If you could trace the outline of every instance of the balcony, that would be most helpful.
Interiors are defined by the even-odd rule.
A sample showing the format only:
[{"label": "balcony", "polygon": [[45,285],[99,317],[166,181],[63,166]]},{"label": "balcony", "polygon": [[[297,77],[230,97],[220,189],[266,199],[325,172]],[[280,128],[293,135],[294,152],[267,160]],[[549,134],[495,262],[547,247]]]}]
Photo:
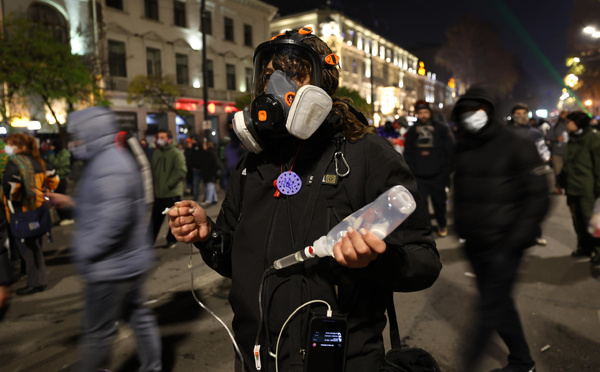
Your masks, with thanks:
[{"label": "balcony", "polygon": [[120,77],[106,76],[104,80],[105,87],[104,87],[106,90],[122,92],[128,92],[129,83],[129,79],[125,77]]}]

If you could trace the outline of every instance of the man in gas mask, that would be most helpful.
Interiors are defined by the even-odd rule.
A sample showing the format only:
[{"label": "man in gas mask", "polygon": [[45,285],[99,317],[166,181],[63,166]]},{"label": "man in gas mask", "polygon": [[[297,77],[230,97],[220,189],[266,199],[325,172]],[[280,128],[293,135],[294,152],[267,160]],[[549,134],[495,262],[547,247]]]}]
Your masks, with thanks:
[{"label": "man in gas mask", "polygon": [[[274,261],[309,245],[349,215],[395,185],[403,185],[416,197],[416,183],[403,159],[384,138],[375,135],[363,115],[343,100],[332,98],[339,83],[338,59],[324,42],[313,34],[309,27],[283,33],[258,46],[254,54],[254,80],[253,99],[250,112],[238,112],[234,119],[234,128],[246,150],[232,173],[227,194],[216,222],[212,221],[198,204],[192,201],[183,201],[169,211],[170,227],[178,241],[193,243],[200,251],[206,263],[221,274],[233,278],[229,299],[234,313],[233,328],[243,359],[236,358],[236,371],[275,371],[275,363],[284,371],[302,371],[311,361],[307,348],[307,325],[313,313],[325,314],[325,306],[316,304],[290,318],[278,343],[278,335],[287,318],[310,300],[325,300],[331,307],[334,315],[344,314],[348,330],[345,351],[339,364],[329,365],[331,372],[345,370],[349,372],[375,371],[381,363],[384,353],[382,333],[386,323],[385,310],[392,291],[415,291],[429,287],[438,276],[441,266],[435,244],[430,234],[427,211],[421,203],[410,217],[383,241],[370,232],[352,230],[334,246],[334,257],[306,261],[275,272],[271,268]],[[278,349],[277,358],[271,356]]]},{"label": "man in gas mask", "polygon": [[480,371],[476,367],[493,332],[497,332],[509,348],[508,365],[495,371],[516,372],[527,372],[536,371],[511,294],[524,250],[536,243],[536,230],[549,208],[549,199],[547,177],[549,170],[543,163],[534,145],[529,139],[518,135],[495,119],[494,100],[489,90],[478,85],[469,89],[456,103],[452,115],[458,126],[456,169],[454,177],[454,204],[455,225],[458,235],[466,239],[465,251],[474,271],[480,295],[479,318],[472,335],[467,340],[465,364],[461,370],[469,372]]}]

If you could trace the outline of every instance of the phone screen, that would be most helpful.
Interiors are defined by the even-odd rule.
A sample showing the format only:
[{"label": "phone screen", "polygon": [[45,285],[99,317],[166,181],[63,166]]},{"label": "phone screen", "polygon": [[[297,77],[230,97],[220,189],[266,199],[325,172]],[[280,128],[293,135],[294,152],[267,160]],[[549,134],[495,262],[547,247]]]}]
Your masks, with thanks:
[{"label": "phone screen", "polygon": [[316,316],[311,320],[309,333],[308,344],[306,348],[306,355],[305,372],[318,372],[322,371],[333,372],[343,372],[345,367],[347,330],[347,324],[346,320],[342,318]]}]

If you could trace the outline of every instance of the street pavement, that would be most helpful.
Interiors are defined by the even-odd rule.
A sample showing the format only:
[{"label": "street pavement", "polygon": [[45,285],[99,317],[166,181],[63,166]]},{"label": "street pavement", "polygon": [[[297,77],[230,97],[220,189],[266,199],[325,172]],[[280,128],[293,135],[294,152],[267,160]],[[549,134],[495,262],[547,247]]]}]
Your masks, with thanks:
[{"label": "street pavement", "polygon": [[[553,206],[542,228],[549,245],[532,247],[528,250],[514,294],[530,346],[540,372],[600,372],[600,290],[599,273],[592,272],[587,261],[570,257],[576,241],[564,196],[552,196]],[[156,250],[157,260],[147,282],[149,304],[157,315],[162,337],[164,371],[188,372],[195,371],[215,372],[233,371],[233,349],[226,330],[204,309],[196,302],[191,292],[192,285],[199,299],[227,325],[231,325],[232,314],[227,301],[229,282],[208,268],[202,261],[197,251],[181,243],[172,249],[163,248],[165,234],[161,234]],[[0,325],[0,372],[68,371],[77,359],[77,344],[82,308],[82,284],[70,260],[68,245],[73,226],[57,226],[53,231],[54,243],[43,242],[50,283],[46,291],[25,297],[14,296],[5,319]],[[477,295],[474,278],[462,253],[461,245],[453,232],[450,218],[450,235],[445,238],[436,238],[444,266],[438,281],[429,289],[414,293],[396,293],[395,298],[401,336],[405,344],[426,349],[436,358],[443,372],[461,372],[460,361],[467,331],[473,322]],[[114,372],[136,371],[139,366],[135,355],[135,342],[131,330],[124,324],[113,345],[111,363],[107,368]],[[505,365],[507,351],[500,339],[495,336],[482,362],[481,372]],[[219,205],[207,208],[209,216],[216,217]],[[13,290],[26,284],[22,278],[12,285]]]}]

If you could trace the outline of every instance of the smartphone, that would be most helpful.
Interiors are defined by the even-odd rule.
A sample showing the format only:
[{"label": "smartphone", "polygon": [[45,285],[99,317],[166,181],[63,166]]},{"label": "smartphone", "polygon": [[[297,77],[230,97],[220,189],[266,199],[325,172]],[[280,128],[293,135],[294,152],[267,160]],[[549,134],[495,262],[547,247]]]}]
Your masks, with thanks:
[{"label": "smartphone", "polygon": [[345,368],[347,337],[347,322],[345,318],[336,316],[329,317],[323,316],[313,316],[310,322],[309,331],[307,341],[304,368],[304,372],[343,372]]}]

